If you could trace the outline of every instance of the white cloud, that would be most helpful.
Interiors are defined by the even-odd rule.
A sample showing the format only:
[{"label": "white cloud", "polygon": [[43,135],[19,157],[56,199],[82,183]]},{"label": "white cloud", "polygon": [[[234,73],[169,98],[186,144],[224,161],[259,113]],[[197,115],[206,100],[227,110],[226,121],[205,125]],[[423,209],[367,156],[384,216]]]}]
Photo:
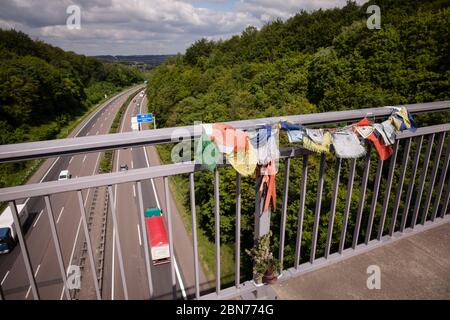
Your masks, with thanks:
[{"label": "white cloud", "polygon": [[[99,54],[160,54],[182,52],[189,44],[202,37],[213,39],[225,38],[239,33],[249,25],[260,27],[266,22],[278,18],[286,19],[302,9],[308,10],[346,5],[344,0],[240,0],[228,3],[224,0],[203,1],[199,0],[55,0],[0,0],[0,27],[13,27],[48,42],[66,49],[90,55]],[[81,30],[69,30],[65,25],[67,17],[66,8],[72,4],[80,5],[81,11]]]}]

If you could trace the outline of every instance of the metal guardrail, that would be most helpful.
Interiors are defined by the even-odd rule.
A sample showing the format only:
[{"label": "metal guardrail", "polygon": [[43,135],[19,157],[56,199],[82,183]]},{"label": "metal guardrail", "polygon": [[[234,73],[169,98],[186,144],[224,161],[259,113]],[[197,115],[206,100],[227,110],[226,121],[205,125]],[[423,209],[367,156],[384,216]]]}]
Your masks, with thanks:
[{"label": "metal guardrail", "polygon": [[[443,153],[450,123],[420,128],[413,132],[406,131],[398,134],[385,183],[385,192],[376,236],[372,237],[380,187],[383,176],[384,161],[378,159],[368,220],[364,241],[360,241],[361,228],[372,159],[369,151],[364,159],[359,202],[350,247],[345,248],[350,214],[351,199],[359,159],[346,160],[336,159],[335,173],[324,256],[316,258],[320,220],[326,160],[326,155],[320,155],[320,162],[310,257],[308,262],[300,263],[303,224],[305,217],[305,201],[308,177],[308,159],[311,152],[299,147],[283,149],[281,154],[285,161],[283,204],[281,212],[279,259],[283,262],[285,242],[285,232],[288,197],[290,162],[292,158],[302,157],[302,168],[294,267],[282,270],[285,279],[309,271],[410,234],[433,224],[448,220],[449,186],[450,138]],[[77,193],[91,270],[96,270],[95,266],[82,194],[83,189],[107,186],[114,229],[118,227],[117,216],[112,185],[134,182],[136,186],[141,228],[144,243],[148,243],[145,231],[143,199],[141,181],[163,177],[165,194],[169,192],[168,177],[183,174],[189,174],[190,199],[192,219],[192,234],[194,246],[195,298],[225,298],[255,289],[250,280],[241,284],[240,265],[241,176],[236,174],[236,200],[235,287],[221,288],[220,272],[219,169],[215,169],[214,180],[216,255],[216,292],[202,296],[200,292],[194,173],[205,169],[193,162],[185,162],[140,169],[89,176],[63,181],[54,181],[0,189],[0,202],[8,202],[12,210],[19,241],[34,299],[39,299],[39,293],[30,261],[27,246],[18,219],[16,200],[31,197],[44,197],[62,278],[66,282],[65,268],[61,253],[60,244],[51,209],[50,195],[58,193],[73,191]],[[193,139],[200,136],[201,132],[195,132],[194,126],[136,132],[0,146],[0,163],[22,160],[83,153],[118,148],[123,148],[173,142],[172,133],[177,128],[180,132],[179,139]],[[234,126],[243,129],[253,129],[263,124],[277,122],[282,118],[306,125],[314,125],[354,121],[369,114],[373,117],[387,116],[392,112],[390,107],[377,108],[316,114],[229,122]],[[338,248],[332,253],[333,232],[335,223],[337,195],[340,183],[341,170],[344,160],[350,163],[343,221]],[[408,110],[413,113],[450,110],[450,101],[407,105]],[[403,149],[402,163],[396,188],[393,209],[387,235],[385,231],[397,160],[401,144]],[[126,299],[128,294],[119,236],[116,232],[116,243],[123,288]],[[171,256],[175,256],[170,204],[167,196],[166,203]],[[403,186],[412,143],[416,146],[407,189]],[[147,277],[150,293],[153,289],[148,246],[144,246]],[[401,220],[398,225],[399,205],[407,190]],[[101,298],[95,271],[93,277],[97,298]],[[175,297],[175,270],[172,262],[171,274]],[[430,177],[428,171],[433,148],[435,152]],[[416,186],[417,175],[422,157],[423,166]],[[421,152],[425,139],[427,143],[425,153]],[[413,195],[417,188],[414,205],[412,205]],[[424,190],[428,176],[428,189]],[[67,288],[66,297],[71,298]],[[428,210],[432,204],[431,216]]]},{"label": "metal guardrail", "polygon": [[[174,130],[176,130],[178,140],[191,140],[200,137],[202,133],[200,127],[195,125],[172,128],[165,128],[135,132],[118,133],[114,134],[81,137],[74,139],[64,139],[48,141],[43,141],[0,146],[0,163],[56,156],[69,155],[115,149],[149,145],[154,145],[174,142]],[[278,123],[281,119],[285,119],[308,126],[352,121],[361,119],[366,116],[375,117],[382,117],[390,115],[394,106],[388,107],[372,108],[344,111],[328,112],[324,118],[324,113],[307,114],[301,115],[226,122],[239,129],[253,129],[265,124],[273,124]],[[437,102],[405,105],[411,113],[435,112],[450,109],[450,101]]]}]

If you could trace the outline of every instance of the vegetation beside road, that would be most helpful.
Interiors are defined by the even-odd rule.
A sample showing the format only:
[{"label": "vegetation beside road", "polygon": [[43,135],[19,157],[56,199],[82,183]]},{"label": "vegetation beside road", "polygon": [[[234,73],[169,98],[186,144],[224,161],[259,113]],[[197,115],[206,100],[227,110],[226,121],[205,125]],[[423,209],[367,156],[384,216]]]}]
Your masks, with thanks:
[{"label": "vegetation beside road", "polygon": [[[365,108],[443,100],[450,100],[450,6],[448,1],[376,0],[360,6],[350,0],[344,8],[310,12],[302,11],[286,21],[276,20],[258,29],[251,27],[228,40],[214,41],[201,39],[188,48],[185,55],[179,55],[153,70],[147,90],[149,109],[157,114],[159,127],[193,125],[194,121],[213,122]],[[232,168],[222,168],[220,172],[220,219],[221,243],[231,248],[234,244],[236,175]],[[302,163],[301,159],[292,159],[291,164],[284,267],[293,267],[297,227],[299,196]],[[201,234],[214,244],[214,213],[213,174],[206,172],[195,174],[198,226]],[[320,157],[310,156],[302,243],[301,262],[307,261],[310,253]],[[253,243],[253,218],[255,206],[255,177],[242,179],[242,248],[250,248]],[[327,160],[322,207],[324,211],[321,217],[317,248],[319,257],[323,254],[327,235],[328,213],[331,203],[335,165],[335,158],[332,154]],[[333,236],[332,251],[337,249],[342,224],[348,173],[348,161],[343,160]],[[273,251],[278,251],[284,165],[281,160],[277,182],[277,209],[272,213]],[[355,218],[360,195],[361,177],[357,175],[354,184],[346,244],[348,246],[355,227]],[[367,29],[367,7],[372,4],[379,5],[382,15],[382,28],[378,30]],[[415,118],[421,126],[438,123],[450,122],[449,112],[436,114],[423,114]],[[188,213],[190,204],[186,177],[174,178],[176,190]],[[241,257],[243,274],[247,280],[251,272],[251,262],[244,253]],[[363,217],[367,217],[373,188],[368,187]],[[204,261],[214,270],[215,261],[208,261],[212,251],[205,250]],[[369,185],[373,187],[376,165],[371,165]],[[364,238],[367,224],[367,219],[362,221],[360,240]],[[376,205],[375,222],[380,220],[381,204]],[[379,194],[384,195],[387,189],[383,178]],[[357,171],[362,172],[363,161],[357,161]],[[221,258],[222,265],[230,263],[231,258]],[[170,151],[166,149],[165,161],[170,161]],[[410,177],[408,171],[403,183],[408,184]],[[389,168],[386,164],[382,172],[385,177]],[[282,135],[281,144],[287,145],[286,137]],[[411,155],[415,150],[415,141],[411,145]],[[394,178],[393,191],[398,185]],[[398,165],[394,174],[399,177]],[[401,201],[399,213],[404,209]],[[389,205],[395,200],[391,197]],[[377,159],[375,152],[372,158]]]},{"label": "vegetation beside road", "polygon": [[[0,30],[0,105],[0,144],[7,144],[41,140],[46,140],[66,137],[86,115],[93,111],[104,99],[135,83],[143,80],[143,76],[140,71],[134,68],[116,64],[105,63],[95,59],[69,52],[42,42],[30,39],[26,34],[13,30]],[[0,164],[0,188],[17,185],[26,181],[39,165],[40,161],[26,161],[16,163]]]}]

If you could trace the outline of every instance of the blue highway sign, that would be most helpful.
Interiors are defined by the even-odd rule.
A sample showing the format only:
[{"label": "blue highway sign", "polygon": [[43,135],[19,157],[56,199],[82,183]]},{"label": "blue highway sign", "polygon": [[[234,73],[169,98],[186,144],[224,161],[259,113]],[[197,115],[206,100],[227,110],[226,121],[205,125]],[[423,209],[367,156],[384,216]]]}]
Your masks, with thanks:
[{"label": "blue highway sign", "polygon": [[150,114],[137,114],[137,122],[140,123],[149,123],[153,122],[153,117],[152,113],[148,113]]}]

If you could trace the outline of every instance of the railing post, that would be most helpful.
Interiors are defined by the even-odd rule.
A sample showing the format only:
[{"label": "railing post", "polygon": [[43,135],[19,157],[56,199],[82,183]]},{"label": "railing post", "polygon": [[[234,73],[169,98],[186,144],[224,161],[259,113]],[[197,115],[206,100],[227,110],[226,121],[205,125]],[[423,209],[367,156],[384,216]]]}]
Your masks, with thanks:
[{"label": "railing post", "polygon": [[169,195],[169,181],[166,175],[163,179],[164,187],[165,199],[168,229],[169,233],[169,249],[171,260],[172,260],[170,264],[171,268],[172,291],[173,297],[175,300],[177,297],[176,283],[175,268],[174,266],[175,262],[175,255],[173,239],[173,234],[172,219],[171,215],[172,215],[170,204]]},{"label": "railing post", "polygon": [[434,160],[433,168],[432,171],[429,184],[428,193],[425,201],[424,208],[421,219],[421,225],[425,224],[426,219],[428,215],[428,211],[430,206],[431,200],[433,194],[433,190],[438,170],[442,151],[444,143],[445,137],[446,132],[444,132],[440,134],[438,142],[436,148],[437,148]]},{"label": "railing post", "polygon": [[317,191],[314,222],[313,229],[311,249],[310,256],[310,263],[313,264],[315,259],[317,243],[319,228],[320,216],[322,197],[324,178],[324,174],[326,162],[326,155],[322,152],[320,163],[319,175]]},{"label": "railing post", "polygon": [[[437,215],[440,201],[441,201],[441,196],[443,191],[445,179],[446,177],[449,164],[450,160],[450,139],[448,139],[448,141],[445,158],[444,159],[444,166],[441,172],[441,176],[439,182],[438,189],[436,194],[436,198],[434,202],[432,216],[432,221],[434,221]],[[447,197],[448,199],[448,195],[447,193]]]},{"label": "railing post", "polygon": [[240,285],[240,242],[241,226],[240,222],[241,218],[241,176],[237,171],[236,176],[236,215],[235,238],[235,285],[238,289]]},{"label": "railing post", "polygon": [[389,234],[392,237],[394,233],[397,220],[398,211],[402,194],[407,165],[409,157],[410,147],[412,139],[408,138],[406,141],[404,149],[403,156],[401,171],[395,197],[394,204],[392,219],[390,227]]},{"label": "railing post", "polygon": [[330,211],[330,215],[328,228],[326,245],[325,252],[325,258],[328,258],[330,252],[332,241],[333,232],[335,215],[337,198],[339,186],[340,179],[340,175],[342,159],[337,157],[336,161],[335,176],[333,189],[333,193]]},{"label": "railing post", "polygon": [[365,158],[365,162],[364,171],[361,183],[361,191],[360,198],[357,211],[356,223],[353,235],[352,245],[352,249],[355,249],[358,244],[358,241],[361,224],[363,210],[364,208],[365,198],[367,186],[369,171],[370,171],[371,149],[370,144],[367,148],[367,153]]},{"label": "railing post", "polygon": [[[122,284],[124,293],[125,300],[128,300],[128,292],[125,274],[123,259],[120,240],[119,233],[118,223],[116,213],[116,208],[114,199],[115,199],[111,184],[108,187],[108,195],[110,204],[112,219],[113,217],[113,230],[115,230],[115,236],[113,240],[113,245],[115,244],[117,248],[117,253],[119,260],[119,267],[122,280]],[[114,277],[114,273],[112,276]]]},{"label": "railing post", "polygon": [[376,207],[378,202],[378,197],[380,184],[382,176],[382,172],[384,163],[384,160],[380,159],[378,159],[378,161],[375,179],[374,187],[372,195],[372,200],[371,205],[368,222],[365,239],[365,244],[367,245],[371,239],[373,224],[376,211]]},{"label": "railing post", "polygon": [[383,202],[382,213],[378,230],[378,235],[376,239],[381,240],[383,234],[385,223],[387,212],[389,205],[390,196],[394,174],[394,172],[398,150],[399,144],[399,140],[396,140],[393,149],[393,155],[391,156],[388,175],[384,201]]},{"label": "railing post", "polygon": [[14,222],[14,226],[16,231],[24,261],[28,277],[33,294],[34,300],[39,300],[40,298],[38,290],[35,281],[35,277],[31,263],[29,254],[24,237],[18,214],[17,207],[15,201],[11,201],[9,204],[12,214]]},{"label": "railing post", "polygon": [[294,266],[297,270],[300,262],[301,250],[301,246],[302,234],[304,214],[305,200],[307,180],[308,168],[308,154],[304,154],[303,158],[302,173],[300,189],[300,200],[298,214],[298,221],[297,234],[295,252],[295,259]]},{"label": "railing post", "polygon": [[353,189],[354,177],[355,170],[356,166],[356,159],[352,159],[350,163],[350,169],[347,187],[346,201],[345,204],[343,222],[341,233],[339,248],[339,254],[343,254],[342,253],[344,249],[347,230],[348,220],[351,203],[351,198]]},{"label": "railing post", "polygon": [[151,299],[153,296],[153,288],[151,272],[151,252],[149,248],[150,244],[147,234],[147,229],[144,216],[145,214],[143,201],[142,190],[142,181],[137,181],[138,200],[139,210],[139,214],[141,229],[144,245],[145,267],[146,265],[147,278],[149,289],[149,295]]},{"label": "railing post", "polygon": [[450,180],[447,184],[447,190],[444,199],[443,209],[441,213],[441,218],[445,218],[444,217],[447,213],[446,214],[448,206],[450,199]]},{"label": "railing post", "polygon": [[404,206],[402,218],[400,226],[400,232],[403,232],[406,226],[409,211],[413,192],[418,165],[420,158],[420,154],[422,146],[423,140],[423,136],[416,137],[416,149],[410,175],[408,188]]},{"label": "railing post", "polygon": [[284,248],[285,238],[286,216],[287,209],[288,203],[289,179],[290,163],[290,158],[287,158],[285,164],[284,181],[283,204],[281,216],[280,234],[279,255],[279,259],[281,267],[280,273],[280,275],[283,269]]},{"label": "railing post", "polygon": [[62,255],[60,243],[58,233],[57,231],[49,196],[45,196],[44,198],[47,212],[48,214],[50,227],[55,248],[57,257],[58,263],[60,267],[61,277],[63,281],[63,286],[64,290],[67,300],[71,300],[70,292],[67,286],[67,279],[66,270]]},{"label": "railing post", "polygon": [[421,180],[420,182],[418,191],[416,195],[416,200],[414,209],[413,213],[413,217],[411,223],[411,228],[414,229],[415,225],[416,225],[421,202],[422,198],[423,191],[426,179],[432,148],[434,140],[435,134],[431,134],[428,140],[428,144],[425,155],[423,168],[422,169]]},{"label": "railing post", "polygon": [[220,278],[221,274],[220,269],[221,271],[220,264],[220,211],[219,200],[220,202],[219,193],[219,173],[217,167],[214,172],[214,196],[215,202],[214,208],[215,224],[215,231],[216,253],[216,294],[219,295],[221,287],[221,280]]},{"label": "railing post", "polygon": [[97,300],[101,300],[101,296],[97,275],[94,258],[89,230],[87,222],[86,213],[83,200],[82,192],[83,191],[79,190],[77,192],[78,200],[80,208],[81,217],[83,224],[83,228],[85,236],[85,239],[87,246],[89,258],[93,280],[94,286],[96,293]]},{"label": "railing post", "polygon": [[255,217],[255,225],[254,238],[255,242],[264,235],[270,231],[270,219],[271,211],[270,206],[265,214],[263,211],[265,198],[264,197],[263,191],[261,191],[262,175],[256,178],[256,194]]},{"label": "railing post", "polygon": [[200,296],[199,283],[199,274],[198,251],[197,228],[196,208],[195,199],[194,173],[189,173],[190,191],[190,196],[192,220],[192,230],[193,246],[194,262],[194,266],[195,294],[197,300]]}]

